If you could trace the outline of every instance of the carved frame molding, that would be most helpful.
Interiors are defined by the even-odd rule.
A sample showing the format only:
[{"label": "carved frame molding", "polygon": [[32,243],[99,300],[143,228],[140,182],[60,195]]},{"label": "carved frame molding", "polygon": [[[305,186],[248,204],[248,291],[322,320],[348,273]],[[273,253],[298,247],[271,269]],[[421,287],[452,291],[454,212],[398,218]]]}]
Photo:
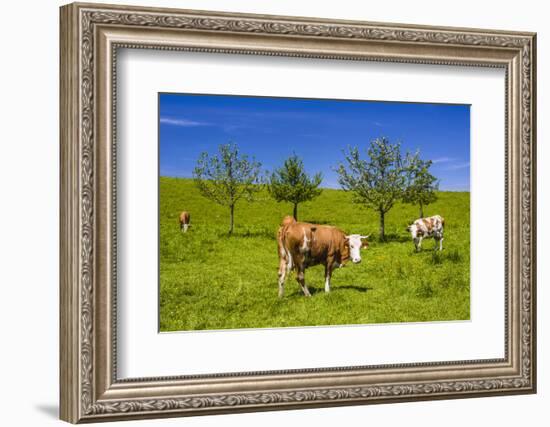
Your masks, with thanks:
[{"label": "carved frame molding", "polygon": [[[535,34],[467,29],[443,28],[315,19],[86,4],[73,4],[61,7],[61,284],[61,419],[74,422],[185,415],[461,397],[506,393],[532,393],[536,390],[535,291],[536,206],[535,167]],[[507,290],[505,359],[466,361],[372,367],[359,367],[216,375],[199,377],[147,378],[124,381],[116,379],[116,187],[113,176],[116,170],[115,134],[116,128],[116,50],[122,47],[340,59],[503,67],[507,73],[507,177]]]}]

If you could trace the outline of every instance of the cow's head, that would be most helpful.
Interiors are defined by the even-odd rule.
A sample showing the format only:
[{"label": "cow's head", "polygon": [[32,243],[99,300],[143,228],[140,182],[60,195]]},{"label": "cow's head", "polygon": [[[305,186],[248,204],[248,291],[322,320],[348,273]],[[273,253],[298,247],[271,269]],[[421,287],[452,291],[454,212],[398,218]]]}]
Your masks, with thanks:
[{"label": "cow's head", "polygon": [[350,257],[353,263],[357,263],[361,262],[361,257],[360,248],[367,248],[368,244],[367,239],[370,236],[364,236],[357,234],[354,234],[345,236],[348,246],[349,244]]},{"label": "cow's head", "polygon": [[414,224],[408,226],[405,230],[411,233],[411,236],[414,240],[417,236],[418,228],[416,224],[412,223]]}]

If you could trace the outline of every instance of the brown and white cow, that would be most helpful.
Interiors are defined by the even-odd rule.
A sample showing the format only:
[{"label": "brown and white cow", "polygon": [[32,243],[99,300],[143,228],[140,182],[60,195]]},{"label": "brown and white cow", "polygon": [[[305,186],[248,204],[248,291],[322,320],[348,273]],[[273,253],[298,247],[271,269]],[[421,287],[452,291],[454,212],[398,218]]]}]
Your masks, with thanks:
[{"label": "brown and white cow", "polygon": [[357,234],[347,235],[337,227],[300,222],[296,222],[293,217],[286,216],[283,221],[277,233],[279,260],[278,282],[279,286],[279,297],[283,296],[285,279],[292,269],[296,270],[297,276],[296,278],[305,296],[311,296],[305,282],[305,268],[321,264],[325,266],[325,292],[330,292],[330,281],[333,270],[338,267],[343,267],[348,260],[357,263],[361,262],[361,256],[360,249],[368,247],[367,237]]},{"label": "brown and white cow", "polygon": [[186,211],[182,211],[179,217],[180,228],[182,232],[187,232],[188,229],[190,225],[190,213]]},{"label": "brown and white cow", "polygon": [[439,250],[441,251],[443,248],[442,244],[443,240],[444,224],[444,218],[438,215],[430,217],[417,219],[413,224],[407,227],[407,231],[410,232],[417,252],[420,251],[422,240],[425,238],[433,237],[436,242],[434,249],[437,250],[437,242],[439,242]]}]

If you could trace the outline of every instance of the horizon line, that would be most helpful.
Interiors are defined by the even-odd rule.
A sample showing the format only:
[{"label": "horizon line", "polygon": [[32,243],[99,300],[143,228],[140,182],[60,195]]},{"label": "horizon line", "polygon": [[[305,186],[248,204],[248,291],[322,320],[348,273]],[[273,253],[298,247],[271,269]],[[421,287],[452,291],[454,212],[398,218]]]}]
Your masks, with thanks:
[{"label": "horizon line", "polygon": [[[192,180],[195,178],[191,177],[183,176],[165,175],[162,175],[158,174],[159,178],[170,178],[177,179]],[[451,189],[438,189],[437,192],[466,192],[470,193],[470,189],[459,189],[455,190]],[[325,190],[329,190],[346,191],[339,187],[333,187],[321,186],[317,188],[319,188]]]}]

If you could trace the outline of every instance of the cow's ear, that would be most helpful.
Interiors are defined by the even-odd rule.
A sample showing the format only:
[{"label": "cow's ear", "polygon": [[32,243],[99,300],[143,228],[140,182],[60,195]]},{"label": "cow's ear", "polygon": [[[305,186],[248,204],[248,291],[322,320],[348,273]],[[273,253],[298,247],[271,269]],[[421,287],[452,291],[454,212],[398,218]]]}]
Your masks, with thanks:
[{"label": "cow's ear", "polygon": [[368,239],[370,235],[365,235],[367,236],[360,236],[360,239]]}]

